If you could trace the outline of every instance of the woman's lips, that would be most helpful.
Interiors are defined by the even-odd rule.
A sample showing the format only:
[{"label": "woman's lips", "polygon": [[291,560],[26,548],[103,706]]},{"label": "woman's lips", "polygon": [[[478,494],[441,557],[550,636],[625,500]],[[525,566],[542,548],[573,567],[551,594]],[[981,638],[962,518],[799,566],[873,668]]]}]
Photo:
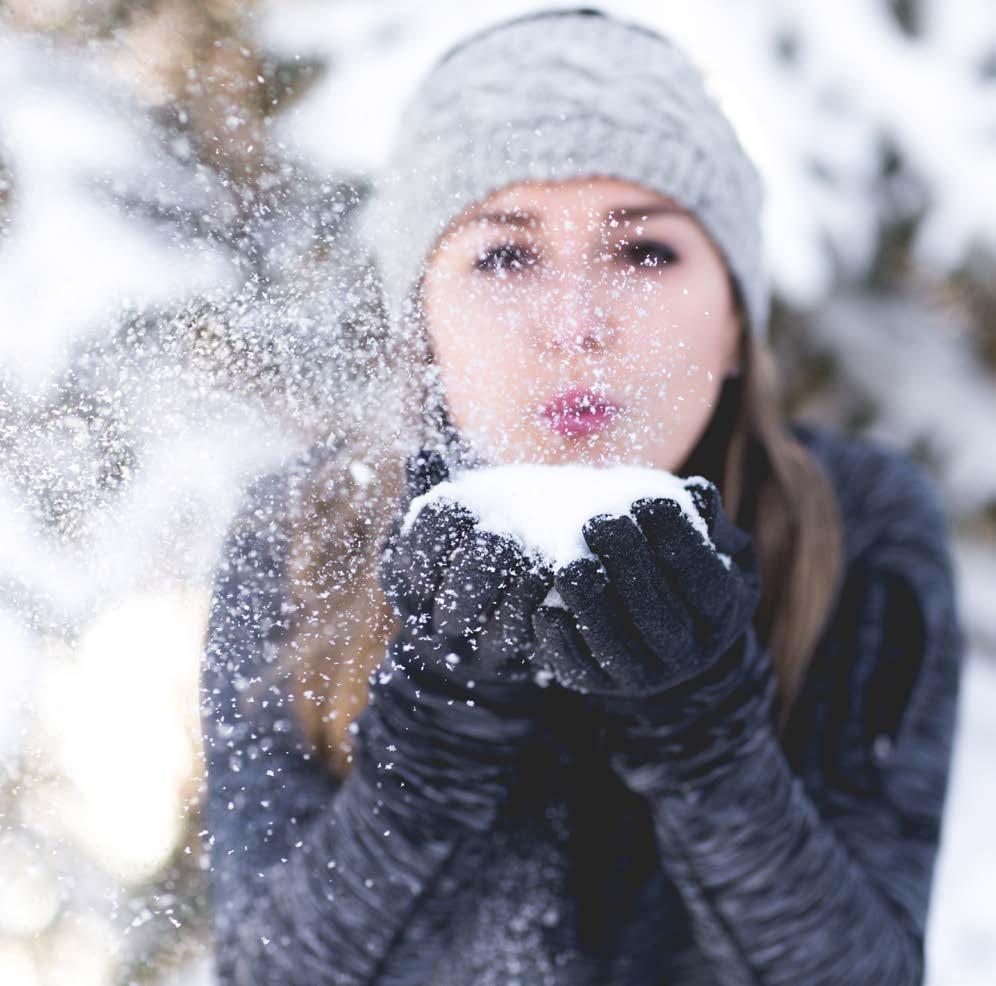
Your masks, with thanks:
[{"label": "woman's lips", "polygon": [[607,427],[620,409],[619,406],[591,388],[573,388],[559,394],[545,405],[542,412],[550,425],[562,435],[572,436],[593,434]]}]

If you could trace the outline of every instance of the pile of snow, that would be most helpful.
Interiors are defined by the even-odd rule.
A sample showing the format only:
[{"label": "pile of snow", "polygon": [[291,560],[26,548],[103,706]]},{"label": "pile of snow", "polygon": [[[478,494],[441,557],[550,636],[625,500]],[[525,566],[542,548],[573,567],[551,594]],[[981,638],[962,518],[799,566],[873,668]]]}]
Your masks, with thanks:
[{"label": "pile of snow", "polygon": [[[400,528],[405,535],[424,506],[441,498],[464,505],[478,518],[480,528],[512,538],[529,554],[538,554],[555,572],[581,557],[595,557],[584,539],[582,529],[586,521],[600,514],[619,516],[630,514],[632,504],[643,498],[665,498],[676,502],[689,522],[711,548],[715,550],[705,520],[698,511],[689,487],[708,484],[704,477],[681,478],[665,470],[627,464],[597,467],[574,463],[560,464],[515,463],[454,470],[449,478],[413,499]],[[727,567],[731,564],[728,556],[717,553]]]}]

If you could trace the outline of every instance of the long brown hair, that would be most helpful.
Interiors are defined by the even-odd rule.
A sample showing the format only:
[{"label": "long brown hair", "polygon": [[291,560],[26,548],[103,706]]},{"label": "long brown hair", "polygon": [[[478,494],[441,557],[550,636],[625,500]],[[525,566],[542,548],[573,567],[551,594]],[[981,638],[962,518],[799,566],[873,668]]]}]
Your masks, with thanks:
[{"label": "long brown hair", "polygon": [[[405,447],[385,424],[386,416],[370,416],[368,425],[359,427],[293,486],[292,501],[282,519],[287,535],[285,582],[291,616],[275,664],[291,682],[294,712],[327,768],[344,777],[350,768],[352,745],[349,725],[368,702],[368,675],[379,665],[398,620],[379,587],[376,565],[403,488]],[[736,291],[741,314],[741,374],[724,382],[721,396],[705,432],[677,474],[706,476],[718,486],[726,514],[753,537],[762,578],[762,596],[753,621],[760,641],[771,654],[777,681],[779,728],[784,727],[810,657],[836,597],[843,564],[842,528],[836,497],[818,463],[788,429],[779,404],[776,366],[768,347],[744,329],[743,307]]]}]

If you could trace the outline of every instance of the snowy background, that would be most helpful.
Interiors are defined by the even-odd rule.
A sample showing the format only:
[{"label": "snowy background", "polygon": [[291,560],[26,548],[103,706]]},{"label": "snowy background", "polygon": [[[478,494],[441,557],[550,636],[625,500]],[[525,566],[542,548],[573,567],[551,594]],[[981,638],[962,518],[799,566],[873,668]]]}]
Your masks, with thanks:
[{"label": "snowy background", "polygon": [[[13,986],[151,983],[210,986],[196,681],[211,580],[225,527],[244,482],[309,445],[351,378],[337,347],[379,309],[350,238],[350,214],[366,192],[408,90],[444,48],[471,29],[546,4],[303,0],[8,0],[0,5],[0,636],[0,980]],[[996,848],[988,833],[996,808],[996,137],[996,5],[990,0],[699,0],[695,2],[604,2],[603,6],[670,32],[695,57],[769,182],[765,237],[778,294],[771,335],[785,384],[785,412],[900,444],[928,465],[942,487],[955,536],[961,606],[970,641],[956,756],[928,939],[931,986],[996,983]]]}]

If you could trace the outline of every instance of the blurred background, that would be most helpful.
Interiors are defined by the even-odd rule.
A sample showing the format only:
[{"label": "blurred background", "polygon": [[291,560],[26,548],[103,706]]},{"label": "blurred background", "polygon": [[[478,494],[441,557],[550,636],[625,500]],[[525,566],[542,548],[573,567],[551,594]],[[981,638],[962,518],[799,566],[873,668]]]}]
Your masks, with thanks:
[{"label": "blurred background", "polygon": [[[211,985],[196,681],[212,578],[225,528],[245,483],[328,433],[330,410],[352,383],[348,353],[383,315],[351,223],[410,88],[449,43],[486,23],[554,3],[360,0],[0,0],[0,892],[0,981],[8,986]],[[601,5],[669,32],[696,58],[769,183],[765,236],[777,294],[771,337],[785,385],[785,412],[900,445],[929,466],[942,488],[954,535],[961,607],[969,639],[955,760],[929,930],[930,982],[935,986],[996,983],[996,847],[988,836],[996,805],[996,35],[994,0],[650,0]]]}]

